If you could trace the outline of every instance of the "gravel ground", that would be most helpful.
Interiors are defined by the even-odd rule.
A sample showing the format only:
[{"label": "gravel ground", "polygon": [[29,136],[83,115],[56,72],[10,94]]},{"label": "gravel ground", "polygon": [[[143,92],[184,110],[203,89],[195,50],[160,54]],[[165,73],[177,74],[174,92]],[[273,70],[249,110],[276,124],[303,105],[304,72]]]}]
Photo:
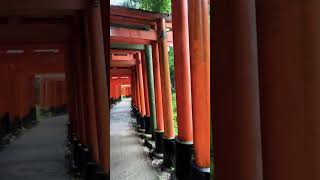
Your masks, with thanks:
[{"label": "gravel ground", "polygon": [[142,144],[141,139],[137,136],[135,131],[132,129],[130,124],[134,121],[131,117],[130,112],[131,99],[125,99],[113,107],[110,114],[111,118],[110,127],[110,148],[111,167],[110,172],[111,180],[156,180],[161,179],[158,174],[156,170],[152,165],[151,160],[147,158],[144,147]]},{"label": "gravel ground", "polygon": [[0,179],[3,180],[67,180],[71,179],[68,175],[65,166],[65,146],[66,128],[67,116],[60,116],[56,117],[39,120],[41,122],[35,127],[31,129],[23,131],[22,135],[0,152]]}]

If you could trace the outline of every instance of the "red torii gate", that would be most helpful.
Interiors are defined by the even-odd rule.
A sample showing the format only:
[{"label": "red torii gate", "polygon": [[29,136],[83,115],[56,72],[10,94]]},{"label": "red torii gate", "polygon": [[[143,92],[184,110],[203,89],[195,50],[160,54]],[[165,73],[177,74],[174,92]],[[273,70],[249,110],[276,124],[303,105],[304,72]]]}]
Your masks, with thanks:
[{"label": "red torii gate", "polygon": [[14,44],[0,45],[0,55],[1,59],[0,64],[0,80],[2,85],[0,89],[0,94],[1,98],[0,105],[0,112],[9,114],[7,122],[15,129],[20,127],[24,124],[29,122],[30,116],[34,116],[36,103],[34,81],[35,75],[40,73],[55,72],[64,72],[64,65],[63,46],[56,44],[41,43],[31,44],[21,43],[19,44]]}]

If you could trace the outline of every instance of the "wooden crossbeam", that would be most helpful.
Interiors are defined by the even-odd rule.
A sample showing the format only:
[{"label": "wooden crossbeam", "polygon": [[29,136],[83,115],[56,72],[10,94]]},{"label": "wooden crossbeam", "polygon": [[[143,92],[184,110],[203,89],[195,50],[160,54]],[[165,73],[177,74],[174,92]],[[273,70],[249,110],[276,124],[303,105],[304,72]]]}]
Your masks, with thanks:
[{"label": "wooden crossbeam", "polygon": [[87,0],[3,0],[5,1],[0,1],[0,8],[1,14],[4,12],[16,11],[35,10],[82,10],[86,9],[87,5]]},{"label": "wooden crossbeam", "polygon": [[110,65],[110,67],[131,67],[135,65],[136,65],[136,60],[120,60],[122,61],[116,60],[111,60]]},{"label": "wooden crossbeam", "polygon": [[[110,39],[111,43],[117,42],[118,43],[138,44],[151,44],[152,41],[157,41],[157,33],[155,30],[151,29],[149,31],[143,30],[130,29],[126,28],[110,27]],[[169,45],[172,45],[173,39],[173,35],[172,31],[168,31],[170,32],[167,32],[167,38]]]},{"label": "wooden crossbeam", "polygon": [[127,75],[131,75],[132,73],[132,69],[110,69],[110,75],[113,76],[118,76]]}]

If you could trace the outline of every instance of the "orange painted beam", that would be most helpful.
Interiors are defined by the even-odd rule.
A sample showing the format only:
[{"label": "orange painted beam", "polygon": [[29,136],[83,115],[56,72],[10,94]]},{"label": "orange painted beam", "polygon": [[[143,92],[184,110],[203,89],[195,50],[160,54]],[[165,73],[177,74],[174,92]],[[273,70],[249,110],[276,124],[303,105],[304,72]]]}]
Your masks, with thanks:
[{"label": "orange painted beam", "polygon": [[116,60],[120,60],[118,61],[125,60],[134,60],[133,55],[131,54],[122,55],[118,55],[112,54],[112,58],[111,59],[115,61]]},{"label": "orange painted beam", "polygon": [[111,60],[110,65],[110,67],[132,67],[136,65],[137,64],[136,60]]},{"label": "orange painted beam", "polygon": [[153,41],[157,40],[157,35],[155,30],[151,29],[147,31],[145,30],[140,30],[124,28],[112,27],[110,27],[110,36],[113,37],[118,37],[134,39],[152,40]]},{"label": "orange painted beam", "polygon": [[[110,42],[126,42],[132,44],[143,44],[148,45],[146,44],[151,44],[152,41],[157,41],[157,33],[155,30],[151,29],[147,31],[145,30],[140,30],[124,28],[112,27],[110,27]],[[167,40],[169,44],[172,44],[173,40],[173,38],[172,31],[168,31],[170,32],[167,32]]]},{"label": "orange painted beam", "polygon": [[111,70],[110,68],[110,76],[118,76],[127,75],[131,75],[132,74],[132,70],[130,69],[116,69],[112,68]]},{"label": "orange painted beam", "polygon": [[139,39],[130,39],[123,37],[110,37],[110,43],[120,43],[135,44],[141,44],[146,45],[151,44],[152,41],[151,40]]},{"label": "orange painted beam", "polygon": [[147,26],[151,24],[153,22],[149,20],[138,19],[129,17],[121,16],[110,15],[110,24],[116,24],[136,26]]},{"label": "orange painted beam", "polygon": [[136,54],[140,52],[136,50],[131,50],[117,49],[110,49],[110,53],[113,54],[117,54],[118,53],[123,54],[121,53],[128,54]]},{"label": "orange painted beam", "polygon": [[1,12],[6,12],[9,14],[21,12],[29,12],[29,14],[31,9],[35,12],[38,12],[33,10],[40,10],[40,12],[46,10],[45,12],[48,10],[82,10],[86,9],[88,3],[84,0],[67,0],[69,1],[61,0],[57,0],[53,1],[49,0],[33,0],[20,2],[19,0],[13,0],[11,1],[1,1],[0,4],[0,8]]},{"label": "orange painted beam", "polygon": [[10,25],[6,24],[0,24],[0,42],[3,43],[19,43],[24,42],[33,43],[33,42],[37,43],[39,42],[44,43],[48,42],[57,43],[64,43],[68,36],[68,26],[65,24],[14,24]]}]

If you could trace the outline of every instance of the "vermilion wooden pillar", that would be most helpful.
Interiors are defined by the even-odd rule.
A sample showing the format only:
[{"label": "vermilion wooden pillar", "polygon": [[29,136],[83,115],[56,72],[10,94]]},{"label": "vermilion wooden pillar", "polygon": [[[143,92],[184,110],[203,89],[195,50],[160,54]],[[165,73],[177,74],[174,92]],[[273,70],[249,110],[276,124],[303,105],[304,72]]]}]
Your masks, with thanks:
[{"label": "vermilion wooden pillar", "polygon": [[51,105],[51,109],[52,107],[54,111],[57,106],[58,95],[57,92],[57,82],[58,81],[54,80],[52,82],[53,85],[52,86],[51,92],[52,90],[52,100],[53,100]]},{"label": "vermilion wooden pillar", "polygon": [[155,95],[156,113],[157,131],[163,134],[164,132],[163,112],[162,94],[161,87],[160,65],[159,62],[159,54],[158,43],[154,42],[153,44],[152,42],[152,52],[153,64],[154,82]]},{"label": "vermilion wooden pillar", "polygon": [[[188,6],[188,1],[172,1],[173,38],[174,48],[174,64],[175,82],[177,106],[178,134],[176,141],[176,173],[178,178],[182,179],[186,179],[190,178],[191,166],[191,159],[193,152],[193,139],[192,112],[191,89],[190,60],[189,43]],[[195,103],[197,103],[197,99],[195,96]],[[203,101],[199,100],[199,104]]]},{"label": "vermilion wooden pillar", "polygon": [[84,115],[84,104],[83,97],[84,99],[83,88],[83,84],[82,74],[81,70],[80,63],[84,57],[83,52],[84,51],[83,46],[83,40],[82,42],[84,32],[80,30],[83,28],[82,23],[82,17],[78,16],[74,18],[72,27],[73,29],[71,36],[71,59],[75,80],[75,91],[77,103],[77,115],[78,113],[77,121],[79,122],[78,126],[80,135],[80,143],[83,145],[87,145],[86,127],[85,122],[86,121]]},{"label": "vermilion wooden pillar", "polygon": [[99,164],[100,162],[99,146],[98,142],[97,123],[95,108],[94,95],[93,83],[92,74],[89,43],[88,28],[88,20],[86,15],[85,17],[85,38],[86,46],[85,53],[85,57],[81,63],[83,64],[82,69],[83,69],[84,91],[85,97],[84,102],[86,106],[86,122],[88,138],[89,151],[94,161]]},{"label": "vermilion wooden pillar", "polygon": [[131,82],[132,92],[131,96],[132,100],[132,105],[136,107],[136,103],[135,90],[135,79],[134,74],[132,69],[131,78]]},{"label": "vermilion wooden pillar", "polygon": [[206,0],[191,0],[189,3],[189,23],[190,45],[191,76],[192,104],[193,123],[195,158],[195,162],[192,175],[194,179],[204,179],[209,178],[210,174],[210,56],[209,33],[209,29],[208,22],[209,24],[208,1]]},{"label": "vermilion wooden pillar", "polygon": [[140,91],[140,87],[139,87],[140,85],[138,75],[138,69],[136,64],[135,71],[136,85],[137,99],[138,111],[141,115],[141,104]]},{"label": "vermilion wooden pillar", "polygon": [[44,106],[44,102],[45,94],[44,90],[45,88],[45,84],[43,79],[41,79],[40,82],[40,96],[39,103],[40,101],[39,105],[40,103],[40,108],[43,108]]},{"label": "vermilion wooden pillar", "polygon": [[141,51],[141,57],[140,55],[141,60],[141,64],[143,76],[144,91],[145,103],[146,115],[144,119],[145,125],[145,133],[150,134],[151,134],[151,130],[150,113],[149,97],[148,90],[148,84],[147,80],[146,65],[145,52]]},{"label": "vermilion wooden pillar", "polygon": [[257,38],[256,34],[255,1],[250,0],[238,1],[229,0],[216,3],[216,8],[214,12],[215,21],[213,31],[213,61],[212,70],[213,86],[212,117],[214,156],[214,173],[216,179],[263,180],[262,163],[260,120],[260,112],[258,68],[259,60],[257,56]]},{"label": "vermilion wooden pillar", "polygon": [[170,79],[170,74],[168,54],[168,49],[166,33],[165,18],[160,18],[157,23],[159,43],[160,70],[161,80],[161,85],[162,97],[163,107],[164,129],[163,143],[164,149],[164,161],[163,165],[168,168],[173,168],[173,163],[175,151],[175,144],[174,140],[175,136],[174,131],[173,112],[172,105],[172,99]]},{"label": "vermilion wooden pillar", "polygon": [[92,71],[92,75],[94,94],[94,98],[98,131],[99,152],[100,156],[100,161],[105,173],[109,174],[109,147],[109,112],[109,107],[107,95],[108,91],[107,90],[106,67],[104,50],[103,37],[101,17],[100,5],[99,1],[93,1],[90,5],[88,23],[89,28],[90,48],[91,59]]},{"label": "vermilion wooden pillar", "polygon": [[141,114],[142,119],[146,114],[145,97],[144,90],[144,86],[143,75],[142,68],[141,55],[140,52],[137,56],[137,73],[139,85],[140,102]]},{"label": "vermilion wooden pillar", "polygon": [[143,78],[144,90],[145,102],[146,116],[150,117],[150,108],[149,103],[148,90],[148,86],[146,70],[146,65],[145,54],[142,50],[141,52],[141,56],[140,54],[141,62]]},{"label": "vermilion wooden pillar", "polygon": [[319,15],[320,11],[320,3],[316,0],[311,0],[308,4],[302,13],[305,15],[304,22],[306,22],[304,32],[307,40],[304,46],[305,56],[304,60],[308,58],[308,61],[304,61],[306,64],[306,68],[307,72],[306,79],[304,87],[308,87],[305,92],[305,105],[306,103],[305,122],[307,131],[304,131],[308,134],[305,137],[306,147],[308,154],[306,158],[305,156],[307,166],[305,166],[306,172],[304,173],[306,179],[320,179],[320,145],[319,141],[320,137],[320,121],[319,123],[320,113],[319,109],[320,105],[320,98],[319,94],[320,86],[320,69],[319,71],[320,63],[319,59],[320,57],[320,53],[319,49],[320,45],[320,24],[318,20]]},{"label": "vermilion wooden pillar", "polygon": [[[255,10],[257,14],[256,20],[257,24],[258,50],[259,78],[260,99],[263,170],[264,179],[270,179],[274,180],[287,179],[295,180],[302,179],[318,179],[310,177],[311,169],[315,172],[319,173],[319,167],[315,166],[312,161],[306,161],[311,158],[317,161],[319,158],[319,151],[315,155],[309,143],[315,137],[313,133],[319,132],[319,120],[314,112],[310,111],[313,108],[318,109],[319,107],[312,106],[318,104],[318,93],[311,96],[308,92],[319,89],[310,78],[315,80],[319,66],[318,62],[319,53],[319,18],[319,2],[313,1],[278,1],[272,0],[267,2],[263,1],[256,1]],[[314,139],[313,145],[319,145],[319,139]],[[316,65],[312,69],[310,65]],[[310,98],[315,99],[312,103]],[[316,156],[310,157],[311,153]],[[305,157],[300,155],[305,153]],[[306,164],[302,168],[301,164]]]},{"label": "vermilion wooden pillar", "polygon": [[73,91],[74,90],[73,81],[73,75],[71,66],[72,66],[69,53],[70,53],[70,51],[66,51],[65,54],[65,66],[66,82],[66,86],[68,101],[67,105],[68,109],[69,121],[71,124],[71,128],[73,133],[77,132],[76,131],[76,116],[75,103],[75,99]]}]

